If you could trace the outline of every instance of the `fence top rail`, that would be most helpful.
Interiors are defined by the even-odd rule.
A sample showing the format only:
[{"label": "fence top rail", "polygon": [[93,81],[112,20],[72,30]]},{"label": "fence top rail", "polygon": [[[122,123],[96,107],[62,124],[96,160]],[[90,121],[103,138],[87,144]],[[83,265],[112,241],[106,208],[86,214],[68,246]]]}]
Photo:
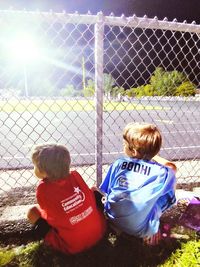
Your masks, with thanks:
[{"label": "fence top rail", "polygon": [[95,15],[89,14],[91,13],[85,14],[80,14],[76,12],[72,14],[66,13],[65,12],[57,13],[52,11],[46,12],[35,11],[17,10],[0,10],[0,23],[3,16],[8,16],[12,15],[10,19],[18,17],[21,19],[28,17],[30,20],[30,16],[35,17],[40,17],[41,19],[65,24],[69,23],[80,24],[86,24],[93,25],[91,24],[101,23],[105,25],[112,26],[127,27],[149,29],[158,29],[165,30],[186,32],[195,33],[200,33],[200,25],[193,22],[189,24],[185,21],[181,23],[176,20],[170,21],[166,18],[160,20],[156,17],[152,18],[148,18],[147,16],[142,17],[138,17],[134,15],[130,17],[127,17],[123,15],[121,17],[117,17],[113,15],[105,16],[101,11]]}]

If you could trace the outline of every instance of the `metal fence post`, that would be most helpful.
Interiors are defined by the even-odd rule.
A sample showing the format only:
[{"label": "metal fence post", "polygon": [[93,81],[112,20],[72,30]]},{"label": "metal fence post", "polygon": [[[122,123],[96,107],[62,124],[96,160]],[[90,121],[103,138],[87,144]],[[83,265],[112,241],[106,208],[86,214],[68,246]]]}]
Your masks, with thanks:
[{"label": "metal fence post", "polygon": [[98,21],[95,25],[95,155],[96,177],[96,181],[98,186],[101,182],[102,180],[102,167],[103,159],[102,161],[103,147],[102,137],[103,135],[103,48],[104,26],[104,17],[102,12],[98,13]]}]

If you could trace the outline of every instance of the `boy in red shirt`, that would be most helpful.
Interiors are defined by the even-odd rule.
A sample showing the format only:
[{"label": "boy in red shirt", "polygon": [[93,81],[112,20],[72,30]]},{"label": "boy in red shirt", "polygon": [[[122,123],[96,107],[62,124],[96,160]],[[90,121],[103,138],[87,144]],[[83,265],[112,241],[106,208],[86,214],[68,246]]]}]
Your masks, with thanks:
[{"label": "boy in red shirt", "polygon": [[94,245],[104,236],[106,229],[106,221],[102,212],[97,208],[94,195],[78,172],[74,171],[70,172],[70,165],[71,161],[69,151],[62,145],[47,144],[36,146],[32,155],[32,161],[34,165],[34,171],[36,176],[41,180],[37,188],[36,194],[38,206],[35,206],[29,210],[27,216],[30,222],[34,225],[34,229],[37,236],[44,239],[46,243],[56,249],[66,253],[74,254],[86,250]]}]

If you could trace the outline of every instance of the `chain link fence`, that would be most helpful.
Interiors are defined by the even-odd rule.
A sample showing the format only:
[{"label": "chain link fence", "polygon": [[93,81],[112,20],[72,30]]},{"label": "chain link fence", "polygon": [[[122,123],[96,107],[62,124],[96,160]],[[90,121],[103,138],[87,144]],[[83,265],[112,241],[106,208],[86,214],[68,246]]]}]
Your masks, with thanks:
[{"label": "chain link fence", "polygon": [[[37,181],[33,174],[33,168],[30,158],[30,150],[35,144],[48,142],[65,144],[71,153],[72,159],[72,167],[76,167],[90,185],[100,182],[109,164],[122,154],[122,130],[127,123],[133,121],[146,121],[154,123],[160,128],[164,137],[164,143],[160,155],[177,162],[178,168],[178,183],[185,182],[199,182],[200,172],[199,164],[200,152],[199,97],[197,93],[200,81],[199,63],[200,59],[200,25],[172,22],[166,20],[132,17],[128,18],[124,17],[105,16],[101,13],[94,15],[67,14],[63,13],[15,11],[9,11],[0,11],[0,55],[1,59],[0,70],[0,140],[1,144],[0,169],[0,189],[2,193],[18,188],[33,187]],[[181,92],[180,87],[183,83],[187,83]],[[161,93],[153,91],[156,87]],[[192,90],[191,96],[186,95]]]}]

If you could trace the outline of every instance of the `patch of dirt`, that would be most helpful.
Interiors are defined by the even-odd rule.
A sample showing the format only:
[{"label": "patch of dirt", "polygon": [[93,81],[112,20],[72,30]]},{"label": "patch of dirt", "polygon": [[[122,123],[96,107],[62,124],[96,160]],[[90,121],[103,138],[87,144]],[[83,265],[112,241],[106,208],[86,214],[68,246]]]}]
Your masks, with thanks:
[{"label": "patch of dirt", "polygon": [[194,188],[199,187],[200,187],[200,182],[193,182],[189,183],[183,183],[177,184],[176,188],[179,189],[183,189],[187,191],[193,191]]},{"label": "patch of dirt", "polygon": [[29,224],[27,220],[19,220],[14,222],[12,221],[4,221],[4,222],[0,224],[0,246],[2,247],[9,246],[7,245],[11,246],[15,245],[16,246],[20,245],[24,245],[30,242],[34,241],[34,237],[31,224]]},{"label": "patch of dirt", "polygon": [[21,188],[16,188],[7,192],[0,194],[0,208],[2,208],[6,206],[26,205],[36,203],[35,194],[35,187],[19,187]]}]

